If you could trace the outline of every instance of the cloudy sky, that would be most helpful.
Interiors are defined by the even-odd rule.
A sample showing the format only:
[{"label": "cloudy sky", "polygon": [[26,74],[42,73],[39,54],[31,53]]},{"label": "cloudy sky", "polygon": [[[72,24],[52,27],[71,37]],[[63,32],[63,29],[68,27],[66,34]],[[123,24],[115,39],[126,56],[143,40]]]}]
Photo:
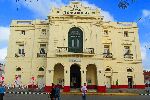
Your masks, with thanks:
[{"label": "cloudy sky", "polygon": [[[118,1],[120,0],[86,0],[82,2],[87,6],[90,6],[94,8],[97,7],[101,9],[102,10],[102,14],[105,16],[105,20],[123,22],[137,22],[139,27],[139,33],[141,48],[141,52],[143,61],[143,65],[145,69],[150,69],[150,60],[149,62],[150,56],[150,49],[148,49],[150,46],[150,5],[150,1],[148,0],[136,0],[135,4],[130,2],[130,3],[129,7],[125,10],[119,9],[118,6]],[[8,41],[10,32],[9,31],[9,26],[11,22],[11,20],[20,19],[20,20],[29,19],[33,20],[34,19],[46,19],[48,14],[50,13],[51,6],[52,7],[60,7],[64,5],[66,5],[72,0],[37,0],[27,0],[19,0],[19,2],[16,2],[16,0],[0,0],[0,62],[4,61],[5,58],[7,53]],[[137,20],[141,18],[141,20],[139,21]]]}]

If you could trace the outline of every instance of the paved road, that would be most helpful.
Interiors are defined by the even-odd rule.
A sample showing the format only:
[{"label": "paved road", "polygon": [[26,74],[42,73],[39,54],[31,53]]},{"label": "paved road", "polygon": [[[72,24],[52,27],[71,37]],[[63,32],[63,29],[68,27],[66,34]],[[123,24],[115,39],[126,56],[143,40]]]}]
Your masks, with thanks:
[{"label": "paved road", "polygon": [[[103,96],[93,95],[95,96],[88,95],[87,98],[87,100],[150,100],[150,96]],[[49,96],[44,94],[42,95],[32,95],[34,94],[30,95],[27,95],[23,94],[25,95],[17,94],[7,94],[4,96],[4,100],[49,100],[51,99],[47,97]],[[61,100],[82,100],[80,95],[62,95],[61,98],[62,96]]]}]

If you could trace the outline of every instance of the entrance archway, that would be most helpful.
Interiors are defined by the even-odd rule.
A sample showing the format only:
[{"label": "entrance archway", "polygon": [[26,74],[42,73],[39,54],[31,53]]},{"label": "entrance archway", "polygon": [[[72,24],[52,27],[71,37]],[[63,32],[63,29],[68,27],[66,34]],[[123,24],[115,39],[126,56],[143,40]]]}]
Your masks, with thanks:
[{"label": "entrance archway", "polygon": [[96,65],[92,64],[87,65],[87,69],[86,67],[87,71],[86,76],[87,83],[87,87],[90,89],[96,89],[97,87],[97,70]]},{"label": "entrance archway", "polygon": [[71,64],[70,71],[70,87],[73,88],[80,88],[81,84],[81,77],[80,66],[77,64],[73,64],[72,66]]},{"label": "entrance archway", "polygon": [[71,52],[78,53],[82,53],[83,51],[83,32],[80,28],[76,27],[74,27],[70,29],[68,35],[68,51]]},{"label": "entrance archway", "polygon": [[[106,81],[105,82],[106,88],[111,88],[112,82],[112,68],[108,66],[107,66],[105,70]],[[116,84],[117,86],[117,82],[116,80]]]},{"label": "entrance archway", "polygon": [[54,72],[53,83],[55,84],[59,84],[57,85],[63,86],[64,84],[64,66],[61,64],[59,63],[55,65],[54,68]]}]

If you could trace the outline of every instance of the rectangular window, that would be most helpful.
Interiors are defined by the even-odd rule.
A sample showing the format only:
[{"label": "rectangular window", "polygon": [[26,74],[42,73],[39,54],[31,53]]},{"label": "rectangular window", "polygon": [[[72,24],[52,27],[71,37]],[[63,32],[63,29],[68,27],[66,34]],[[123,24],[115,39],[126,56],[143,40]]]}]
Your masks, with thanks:
[{"label": "rectangular window", "polygon": [[41,48],[40,50],[40,54],[46,54],[45,49],[46,48]]},{"label": "rectangular window", "polygon": [[92,12],[92,14],[95,14],[95,12]]},{"label": "rectangular window", "polygon": [[124,31],[124,37],[129,37],[128,31]]},{"label": "rectangular window", "polygon": [[109,49],[110,46],[108,45],[104,45],[104,53],[109,53],[110,52]]},{"label": "rectangular window", "polygon": [[42,34],[45,35],[46,35],[46,29],[42,29]]},{"label": "rectangular window", "polygon": [[108,35],[108,30],[104,30],[104,35]]},{"label": "rectangular window", "polygon": [[46,54],[46,44],[40,44],[40,54]]},{"label": "rectangular window", "polygon": [[25,30],[22,30],[21,33],[23,35],[25,35]]},{"label": "rectangular window", "polygon": [[128,46],[124,46],[124,50],[125,54],[130,54],[130,47]]},{"label": "rectangular window", "polygon": [[19,46],[18,53],[22,55],[22,54],[26,54],[24,52],[24,44],[20,45]]}]

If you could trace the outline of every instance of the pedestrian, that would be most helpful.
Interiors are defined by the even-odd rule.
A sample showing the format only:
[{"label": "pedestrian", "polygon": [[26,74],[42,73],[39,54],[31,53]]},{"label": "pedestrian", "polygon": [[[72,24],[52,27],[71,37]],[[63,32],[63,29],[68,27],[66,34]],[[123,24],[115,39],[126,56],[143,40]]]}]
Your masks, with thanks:
[{"label": "pedestrian", "polygon": [[60,91],[59,84],[57,84],[55,88],[55,100],[58,99],[56,100],[60,100]]},{"label": "pedestrian", "polygon": [[5,92],[5,88],[3,87],[1,81],[0,83],[0,100],[3,100],[4,92]]},{"label": "pedestrian", "polygon": [[52,83],[52,88],[50,94],[50,96],[51,100],[55,100],[55,85],[56,84]]},{"label": "pedestrian", "polygon": [[81,89],[82,95],[82,100],[86,100],[86,96],[87,90],[86,83],[84,83],[84,87],[83,85]]}]

